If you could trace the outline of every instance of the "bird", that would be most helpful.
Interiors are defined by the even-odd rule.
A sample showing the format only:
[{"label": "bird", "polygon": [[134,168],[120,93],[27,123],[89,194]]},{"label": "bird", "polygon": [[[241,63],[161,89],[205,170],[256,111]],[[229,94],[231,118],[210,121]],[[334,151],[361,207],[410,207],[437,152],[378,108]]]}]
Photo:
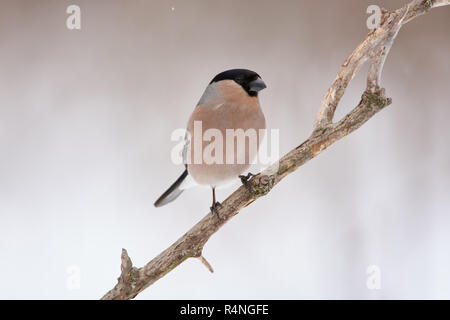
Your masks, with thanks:
[{"label": "bird", "polygon": [[[187,124],[186,135],[182,154],[185,169],[181,175],[154,203],[154,207],[160,207],[174,201],[186,189],[194,185],[200,185],[209,186],[212,191],[212,205],[209,210],[218,214],[218,207],[222,205],[216,199],[216,188],[228,184],[234,179],[240,177],[244,186],[252,174],[242,175],[248,170],[255,158],[266,128],[266,120],[259,101],[259,92],[267,87],[259,74],[248,69],[230,69],[217,74],[209,83],[191,115]],[[249,143],[239,144],[239,134],[256,132],[256,142],[247,136]],[[225,138],[226,142],[219,143],[218,138]],[[212,133],[205,139],[207,132]]]}]

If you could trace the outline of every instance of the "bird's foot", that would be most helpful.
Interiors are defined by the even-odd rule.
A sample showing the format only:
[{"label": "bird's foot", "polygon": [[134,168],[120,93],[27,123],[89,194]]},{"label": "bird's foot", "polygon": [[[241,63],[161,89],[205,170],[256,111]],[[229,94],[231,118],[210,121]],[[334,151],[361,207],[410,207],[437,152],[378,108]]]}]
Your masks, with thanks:
[{"label": "bird's foot", "polygon": [[252,177],[256,176],[255,175],[249,172],[246,176],[244,175],[239,175],[239,177],[242,183],[247,189],[250,192],[252,192],[250,185],[250,183],[249,183]]},{"label": "bird's foot", "polygon": [[214,214],[214,212],[219,220],[220,218],[218,210],[218,207],[222,207],[222,204],[221,203],[217,201],[218,202],[213,203],[213,204],[210,208],[212,214]]}]

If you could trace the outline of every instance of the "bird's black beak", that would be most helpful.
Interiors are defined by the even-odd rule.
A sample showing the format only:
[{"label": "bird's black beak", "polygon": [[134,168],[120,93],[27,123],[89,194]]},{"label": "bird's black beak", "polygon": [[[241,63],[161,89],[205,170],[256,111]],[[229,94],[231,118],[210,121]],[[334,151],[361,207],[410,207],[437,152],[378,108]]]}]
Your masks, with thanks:
[{"label": "bird's black beak", "polygon": [[263,80],[259,77],[258,78],[254,80],[249,83],[249,91],[253,92],[257,92],[256,93],[266,88],[267,87]]}]

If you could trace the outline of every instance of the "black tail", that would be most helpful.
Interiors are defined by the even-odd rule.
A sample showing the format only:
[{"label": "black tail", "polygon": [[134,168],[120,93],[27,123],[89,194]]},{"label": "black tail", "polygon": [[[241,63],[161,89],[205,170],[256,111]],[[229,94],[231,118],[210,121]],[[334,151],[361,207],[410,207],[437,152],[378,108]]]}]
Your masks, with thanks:
[{"label": "black tail", "polygon": [[179,189],[179,187],[186,177],[187,177],[188,173],[187,168],[178,179],[162,194],[154,204],[155,207],[160,207],[176,199],[183,191],[182,189]]}]

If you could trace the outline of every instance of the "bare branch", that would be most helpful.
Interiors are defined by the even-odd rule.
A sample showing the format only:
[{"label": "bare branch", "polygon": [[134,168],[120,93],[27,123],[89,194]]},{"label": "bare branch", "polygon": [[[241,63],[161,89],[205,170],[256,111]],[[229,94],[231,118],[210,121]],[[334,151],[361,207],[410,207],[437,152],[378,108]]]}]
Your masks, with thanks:
[{"label": "bare branch", "polygon": [[374,55],[372,55],[370,67],[368,72],[367,85],[367,90],[371,92],[376,92],[379,88],[381,76],[385,60],[402,25],[405,17],[409,10],[410,5],[409,3],[406,7],[401,10],[396,19],[394,19],[392,27],[387,31],[386,35],[382,41],[378,44]]},{"label": "bare branch", "polygon": [[372,31],[366,38],[351,54],[343,64],[339,73],[324,97],[319,108],[314,125],[315,130],[319,130],[331,124],[333,119],[336,108],[348,85],[362,65],[369,59],[373,59],[368,77],[368,90],[374,92],[379,88],[379,82],[384,62],[389,51],[398,32],[402,26],[416,17],[422,15],[432,8],[447,5],[449,4],[449,0],[414,0],[405,6],[392,12],[387,12],[383,9],[383,14],[379,27]]},{"label": "bare branch", "polygon": [[[382,109],[391,104],[391,99],[386,97],[384,89],[380,88],[380,79],[385,59],[402,25],[423,14],[432,8],[450,4],[448,0],[413,0],[410,4],[392,12],[384,11],[379,27],[367,35],[366,39],[355,49],[343,64],[340,71],[325,96],[319,108],[315,122],[314,130],[310,137],[300,145],[281,158],[278,163],[271,166],[251,179],[248,188],[241,186],[228,197],[218,209],[219,218],[214,214],[209,213],[184,235],[168,248],[141,268],[134,268],[125,248],[122,252],[121,274],[115,287],[105,294],[102,299],[132,299],[143,290],[165,275],[187,259],[192,257],[199,258],[206,267],[212,272],[211,265],[202,257],[202,250],[209,238],[242,209],[266,194],[286,176],[320,153],[333,143],[349,134],[360,127]],[[367,79],[367,89],[363,92],[360,103],[350,112],[337,122],[333,123],[335,110],[349,83],[364,62],[371,61]]]}]

